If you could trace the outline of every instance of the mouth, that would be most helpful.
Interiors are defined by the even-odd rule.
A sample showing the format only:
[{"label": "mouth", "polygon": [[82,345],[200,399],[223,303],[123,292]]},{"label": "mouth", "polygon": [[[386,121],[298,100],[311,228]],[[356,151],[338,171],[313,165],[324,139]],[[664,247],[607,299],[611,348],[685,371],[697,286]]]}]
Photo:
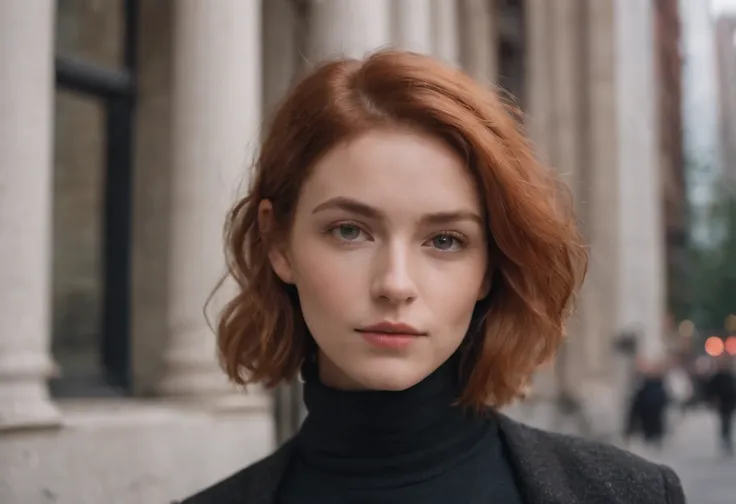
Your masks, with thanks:
[{"label": "mouth", "polygon": [[419,330],[410,325],[402,323],[384,322],[360,328],[356,330],[366,341],[374,346],[383,348],[398,349],[403,348],[409,345],[420,337],[428,334]]},{"label": "mouth", "polygon": [[377,324],[363,327],[355,330],[358,332],[363,333],[382,333],[388,335],[396,335],[419,336],[427,335],[425,333],[408,324],[384,321]]}]

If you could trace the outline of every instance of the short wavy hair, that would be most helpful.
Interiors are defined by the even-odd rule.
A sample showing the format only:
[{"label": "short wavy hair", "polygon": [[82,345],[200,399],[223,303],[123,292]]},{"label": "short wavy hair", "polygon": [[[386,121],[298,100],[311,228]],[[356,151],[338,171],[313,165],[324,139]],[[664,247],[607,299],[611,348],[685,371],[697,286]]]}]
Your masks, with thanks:
[{"label": "short wavy hair", "polygon": [[[236,281],[236,293],[222,311],[216,327],[220,360],[231,380],[238,384],[261,383],[269,387],[294,378],[313,345],[293,286],[286,285],[275,275],[268,258],[269,246],[288,235],[301,188],[313,165],[334,146],[376,128],[407,127],[427,132],[443,139],[464,158],[480,190],[487,220],[491,288],[488,296],[476,304],[470,330],[462,347],[464,387],[458,403],[474,407],[501,406],[520,396],[536,368],[554,356],[564,336],[564,325],[586,271],[588,257],[574,218],[569,192],[548,167],[540,165],[522,129],[520,112],[495,91],[482,87],[465,74],[427,56],[403,51],[380,51],[363,60],[340,59],[320,65],[297,83],[278,108],[260,149],[248,195],[234,205],[227,218],[225,236],[229,275]],[[258,227],[258,205],[263,198],[272,201],[274,226],[267,231]]]}]

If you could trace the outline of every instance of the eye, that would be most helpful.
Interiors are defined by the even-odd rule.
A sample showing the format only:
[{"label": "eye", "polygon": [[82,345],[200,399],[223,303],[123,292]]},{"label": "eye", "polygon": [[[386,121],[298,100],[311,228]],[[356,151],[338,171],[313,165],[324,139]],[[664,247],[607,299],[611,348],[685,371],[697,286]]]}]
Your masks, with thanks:
[{"label": "eye", "polygon": [[333,237],[343,241],[354,242],[365,241],[367,238],[362,230],[358,226],[348,223],[344,223],[333,227],[330,231]]},{"label": "eye", "polygon": [[435,236],[429,242],[431,246],[440,251],[445,252],[450,252],[459,250],[463,248],[465,244],[462,238],[452,233],[443,233]]}]

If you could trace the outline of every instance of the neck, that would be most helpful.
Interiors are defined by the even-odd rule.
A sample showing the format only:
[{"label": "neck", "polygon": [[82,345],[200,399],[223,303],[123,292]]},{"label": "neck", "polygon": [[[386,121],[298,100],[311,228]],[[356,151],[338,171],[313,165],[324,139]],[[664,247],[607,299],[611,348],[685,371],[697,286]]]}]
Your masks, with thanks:
[{"label": "neck", "polygon": [[488,429],[490,420],[454,404],[459,396],[460,389],[456,359],[451,359],[420,383],[404,391],[361,391],[339,390],[325,386],[317,377],[317,373],[305,373],[304,401],[309,412],[299,436],[299,441],[303,455],[308,462],[325,470],[360,476],[370,476],[374,471],[385,476],[387,470],[392,468],[400,476],[426,471],[447,464],[464,455]]},{"label": "neck", "polygon": [[318,369],[317,373],[319,382],[328,388],[349,391],[353,391],[368,390],[365,386],[354,379],[344,372],[337,366],[336,366],[327,358],[323,352],[319,351],[317,355]]}]

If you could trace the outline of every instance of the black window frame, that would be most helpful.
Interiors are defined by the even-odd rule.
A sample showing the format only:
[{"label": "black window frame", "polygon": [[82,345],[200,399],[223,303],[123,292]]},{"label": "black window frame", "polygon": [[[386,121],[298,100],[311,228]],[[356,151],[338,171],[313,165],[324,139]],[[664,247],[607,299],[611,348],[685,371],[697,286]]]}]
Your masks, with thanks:
[{"label": "black window frame", "polygon": [[122,68],[112,69],[77,58],[57,55],[55,59],[55,84],[57,89],[101,100],[104,106],[105,122],[104,211],[102,228],[103,238],[103,288],[102,319],[100,330],[100,360],[106,385],[128,392],[131,388],[131,339],[130,335],[131,293],[132,211],[133,201],[133,169],[135,114],[137,92],[136,81],[137,57],[137,29],[139,9],[139,0],[124,0],[122,4],[123,14]]}]

